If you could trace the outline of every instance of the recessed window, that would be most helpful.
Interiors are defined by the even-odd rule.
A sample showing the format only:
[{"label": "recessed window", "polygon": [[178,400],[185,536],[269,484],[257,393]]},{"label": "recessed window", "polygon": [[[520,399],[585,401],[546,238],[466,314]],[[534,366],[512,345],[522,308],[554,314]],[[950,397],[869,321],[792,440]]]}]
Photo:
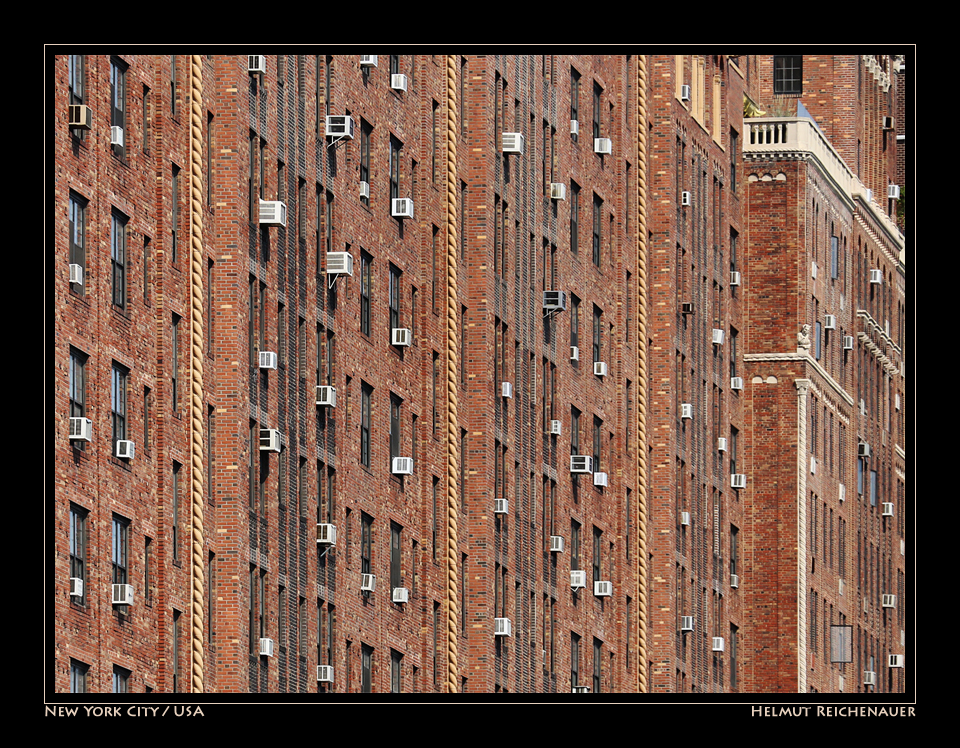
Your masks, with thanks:
[{"label": "recessed window", "polygon": [[802,93],[802,55],[776,55],[774,59],[774,94],[798,95]]},{"label": "recessed window", "polygon": [[112,368],[111,401],[112,443],[114,455],[116,452],[117,441],[127,439],[127,402],[129,370],[115,363]]},{"label": "recessed window", "polygon": [[127,293],[126,254],[127,243],[126,230],[128,220],[126,216],[114,210],[111,216],[111,257],[112,279],[112,303],[121,309],[125,309]]},{"label": "recessed window", "polygon": [[129,529],[129,520],[114,514],[112,521],[112,584],[128,584]]},{"label": "recessed window", "polygon": [[82,586],[80,595],[71,597],[82,605],[85,601],[87,530],[86,523],[88,514],[86,510],[78,506],[71,504],[70,509],[70,526],[69,530],[70,556],[70,573],[71,579],[79,579]]},{"label": "recessed window", "polygon": [[[86,267],[85,234],[87,201],[71,191],[69,199],[69,264],[79,266],[81,273],[85,273]],[[70,290],[83,296],[85,282],[71,283]]]},{"label": "recessed window", "polygon": [[371,292],[372,284],[371,280],[372,264],[372,257],[367,253],[361,250],[360,285],[361,296],[360,303],[360,329],[363,334],[369,336],[370,332],[371,304]]},{"label": "recessed window", "polygon": [[111,138],[113,154],[121,158],[125,158],[125,150],[124,146],[126,125],[125,120],[126,98],[126,65],[114,57],[111,61],[110,93],[111,97]]}]

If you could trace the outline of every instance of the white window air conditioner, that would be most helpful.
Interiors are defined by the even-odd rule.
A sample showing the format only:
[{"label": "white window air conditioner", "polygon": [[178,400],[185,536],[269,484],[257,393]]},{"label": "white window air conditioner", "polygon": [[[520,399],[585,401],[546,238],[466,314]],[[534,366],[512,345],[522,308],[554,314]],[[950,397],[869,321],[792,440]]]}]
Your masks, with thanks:
[{"label": "white window air conditioner", "polygon": [[866,415],[866,407],[864,399],[861,398],[859,401],[859,412],[861,416]]},{"label": "white window air conditioner", "polygon": [[552,535],[550,538],[550,552],[555,553],[560,553],[564,552],[565,544],[565,540],[563,536]]},{"label": "white window air conditioner", "polygon": [[738,271],[731,271],[730,282],[730,287],[741,286],[741,273]]},{"label": "white window air conditioner", "polygon": [[743,390],[743,377],[731,377],[731,389],[736,391]]},{"label": "white window air conditioner", "polygon": [[586,587],[586,570],[571,570],[570,575],[570,580],[571,588],[574,590],[582,589]]},{"label": "white window air conditioner", "polygon": [[360,55],[360,67],[378,67],[378,55]]},{"label": "white window air conditioner", "polygon": [[844,592],[844,581],[841,577],[839,580],[838,578],[838,592],[840,596],[843,596]]},{"label": "white window air conditioner", "polygon": [[328,275],[345,275],[352,276],[354,264],[353,256],[348,252],[328,252],[326,255],[326,271]]},{"label": "white window air conditioner", "polygon": [[90,107],[82,104],[71,104],[68,111],[69,117],[69,129],[88,130],[92,128],[92,111]]},{"label": "white window air conditioner", "polygon": [[836,319],[835,315],[827,314],[824,321],[824,330],[836,330]]},{"label": "white window air conditioner", "polygon": [[612,596],[612,581],[604,580],[594,582],[594,595],[597,597],[607,597]]},{"label": "white window air conditioner", "polygon": [[594,363],[594,374],[599,377],[605,377],[607,374],[607,366],[606,362],[598,361]]},{"label": "white window air conditioner", "polygon": [[871,450],[869,444],[861,441],[858,445],[858,457],[869,458],[871,454]]},{"label": "white window air conditioner", "polygon": [[80,578],[76,578],[74,577],[70,579],[70,595],[73,597],[83,597],[83,580]]},{"label": "white window air conditioner", "polygon": [[255,74],[266,74],[266,57],[262,55],[248,55],[248,73]]},{"label": "white window air conditioner", "polygon": [[350,140],[354,139],[355,129],[355,123],[352,117],[348,115],[328,115],[325,119],[325,135],[329,138],[344,138]]},{"label": "white window air conditioner", "polygon": [[891,116],[882,116],[882,129],[886,130],[890,130],[894,129],[894,125],[895,119]]},{"label": "white window air conditioner", "polygon": [[77,440],[92,441],[92,420],[84,417],[70,417],[70,423],[69,440]]},{"label": "white window air conditioner", "polygon": [[712,343],[716,345],[722,345],[724,341],[724,330],[720,329],[713,329],[712,334]]},{"label": "white window air conditioner", "polygon": [[888,199],[900,199],[900,189],[899,185],[891,184],[888,187]]},{"label": "white window air conditioner", "polygon": [[872,201],[872,190],[868,188],[867,187],[864,191],[864,196],[867,203],[871,203]]},{"label": "white window air conditioner", "polygon": [[570,361],[579,361],[579,348],[576,346],[570,346]]},{"label": "white window air conditioner", "polygon": [[900,409],[900,397],[899,393],[895,393],[895,408],[898,412]]},{"label": "white window air conditioner", "polygon": [[128,606],[133,604],[134,589],[132,585],[126,584],[112,584],[112,604]]},{"label": "white window air conditioner", "polygon": [[275,646],[274,639],[264,637],[259,639],[259,656],[274,657]]},{"label": "white window air conditioner", "polygon": [[681,631],[694,631],[694,620],[693,616],[681,616]]},{"label": "white window air conditioner", "polygon": [[412,457],[394,457],[392,461],[392,473],[395,475],[412,475],[414,466]]},{"label": "white window air conditioner", "polygon": [[894,517],[894,506],[892,502],[882,502],[882,516],[889,517]]},{"label": "white window air conditioner", "polygon": [[843,693],[845,688],[845,681],[844,676],[838,674],[838,691]]},{"label": "white window air conditioner", "polygon": [[681,93],[680,95],[681,101],[690,101],[691,95],[691,89],[690,85],[683,84],[685,85],[681,85]]},{"label": "white window air conditioner", "polygon": [[578,135],[579,131],[579,120],[570,120],[570,133],[573,135]]},{"label": "white window air conditioner", "polygon": [[316,405],[324,407],[336,407],[337,398],[336,387],[325,385],[320,385],[316,387]]},{"label": "white window air conditioner", "polygon": [[727,452],[727,437],[719,437],[718,439],[717,450],[720,452]]},{"label": "white window air conditioner", "polygon": [[681,191],[681,206],[691,206],[691,193],[688,191]]},{"label": "white window air conditioner", "polygon": [[817,263],[814,261],[812,262],[811,263],[811,278],[813,279],[817,279],[818,267]]},{"label": "white window air conditioner", "polygon": [[375,592],[376,586],[376,576],[373,574],[365,573],[361,575],[361,591],[370,593]]},{"label": "white window air conditioner", "polygon": [[882,594],[882,608],[896,608],[896,595],[892,594]]},{"label": "white window air conditioner", "polygon": [[843,338],[843,345],[842,343],[843,350],[854,350],[854,337],[850,335],[844,335]]},{"label": "white window air conditioner", "polygon": [[512,636],[512,626],[510,618],[495,618],[494,624],[494,632],[495,636]]},{"label": "white window air conditioner", "polygon": [[271,369],[276,370],[277,368],[278,358],[276,352],[262,351],[259,354],[259,369]]},{"label": "white window air conditioner", "polygon": [[495,500],[494,514],[508,514],[509,510],[509,500],[506,498],[499,498]]},{"label": "white window air conditioner", "polygon": [[359,192],[361,198],[369,200],[370,196],[370,186],[368,182],[364,181],[360,181]]},{"label": "white window air conditioner", "polygon": [[507,398],[512,398],[512,382],[501,382],[501,391],[502,397]]},{"label": "white window air conditioner", "polygon": [[810,461],[810,470],[811,474],[815,474],[816,472],[816,457],[812,455],[811,454]]},{"label": "white window air conditioner", "polygon": [[570,469],[571,473],[592,473],[592,456],[588,455],[571,455],[570,460]]},{"label": "white window air conditioner", "polygon": [[412,331],[408,328],[394,328],[391,333],[391,344],[400,347],[409,347],[412,343]]},{"label": "white window air conditioner", "polygon": [[405,604],[409,602],[409,592],[408,588],[402,587],[397,587],[392,589],[392,602],[399,604]]},{"label": "white window air conditioner", "polygon": [[260,451],[281,452],[281,438],[279,430],[274,429],[260,428]]},{"label": "white window air conditioner", "polygon": [[412,219],[414,216],[414,206],[412,198],[393,198],[391,205],[391,215],[396,218],[407,218]]},{"label": "white window air conditioner", "polygon": [[739,586],[739,575],[731,573],[730,576],[730,587],[736,590]]},{"label": "white window air conditioner", "polygon": [[681,302],[681,314],[686,315],[693,314],[694,310],[694,306],[693,302]]},{"label": "white window air conditioner", "polygon": [[334,683],[334,667],[330,665],[317,665],[317,682],[326,683]]},{"label": "white window air conditioner", "polygon": [[575,685],[577,686],[572,686],[571,693],[576,694],[587,694],[591,693],[591,689],[589,686],[581,685]]},{"label": "white window air conditioner", "polygon": [[566,184],[562,183],[550,183],[550,198],[556,200],[566,200]]},{"label": "white window air conditioner", "polygon": [[687,403],[683,403],[681,406],[681,419],[692,419],[693,415],[693,408],[692,404]]},{"label": "white window air conditioner", "polygon": [[123,459],[133,459],[135,456],[135,442],[128,440],[118,440],[116,444],[116,457]]},{"label": "white window air conditioner", "polygon": [[69,264],[69,282],[72,284],[82,285],[84,277],[84,267],[78,264]]},{"label": "white window air conditioner", "polygon": [[116,126],[112,126],[110,130],[111,145],[123,147],[124,143],[124,131],[122,127]]},{"label": "white window air conditioner", "polygon": [[731,474],[731,487],[735,489],[744,489],[746,486],[746,474]]},{"label": "white window air conditioner", "polygon": [[281,201],[269,201],[259,200],[259,224],[264,225],[287,227],[287,207],[285,203]]},{"label": "white window air conditioner", "polygon": [[838,484],[838,500],[841,502],[845,501],[845,484]]},{"label": "white window air conditioner", "polygon": [[869,686],[876,686],[876,673],[872,671],[864,671],[863,676],[863,684]]},{"label": "white window air conditioner", "polygon": [[516,132],[504,132],[502,135],[502,147],[503,153],[523,154],[524,150],[524,137],[522,133]]},{"label": "white window air conditioner", "polygon": [[562,421],[558,420],[551,420],[549,424],[549,434],[554,435],[561,435],[562,431]]},{"label": "white window air conditioner", "polygon": [[551,311],[564,311],[566,308],[566,295],[564,291],[550,290],[543,292],[543,309]]},{"label": "white window air conditioner", "polygon": [[317,543],[321,545],[326,545],[335,546],[337,539],[337,528],[335,524],[318,523],[316,526],[316,535]]},{"label": "white window air conditioner", "polygon": [[404,74],[391,74],[391,87],[393,90],[407,92],[407,76]]},{"label": "white window air conditioner", "polygon": [[686,511],[682,511],[680,514],[680,526],[690,526],[691,522],[691,517],[690,512]]},{"label": "white window air conditioner", "polygon": [[608,155],[612,153],[612,140],[609,138],[594,138],[594,151],[598,154]]},{"label": "white window air conditioner", "polygon": [[904,655],[898,655],[892,654],[888,656],[888,668],[904,668]]},{"label": "white window air conditioner", "polygon": [[594,486],[601,487],[608,487],[608,474],[605,472],[595,472],[593,475],[593,482]]},{"label": "white window air conditioner", "polygon": [[721,637],[712,637],[712,651],[717,652],[724,652],[724,639]]},{"label": "white window air conditioner", "polygon": [[869,269],[869,283],[878,285],[882,284],[882,271],[879,269]]}]

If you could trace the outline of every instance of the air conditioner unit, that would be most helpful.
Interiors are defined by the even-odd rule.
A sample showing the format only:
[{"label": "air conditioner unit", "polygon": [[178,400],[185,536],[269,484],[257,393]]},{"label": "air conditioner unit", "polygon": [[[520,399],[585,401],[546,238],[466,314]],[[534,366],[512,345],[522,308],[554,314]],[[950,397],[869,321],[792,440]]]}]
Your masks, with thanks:
[{"label": "air conditioner unit", "polygon": [[264,351],[259,352],[259,369],[271,369],[276,370],[277,368],[278,358],[276,352]]},{"label": "air conditioner unit", "polygon": [[566,184],[562,183],[550,183],[550,198],[556,200],[565,200],[566,196]]},{"label": "air conditioner unit", "polygon": [[516,132],[504,132],[502,135],[502,147],[503,153],[523,154],[524,150],[524,137],[522,133]]},{"label": "air conditioner unit", "polygon": [[841,502],[845,501],[845,484],[838,484],[838,500]]},{"label": "air conditioner unit", "polygon": [[681,206],[691,206],[691,193],[688,191],[681,191]]},{"label": "air conditioner unit", "polygon": [[275,644],[273,639],[264,637],[259,639],[259,656],[274,657]]},{"label": "air conditioner unit", "polygon": [[899,393],[895,393],[895,408],[898,412],[900,409],[900,397]]},{"label": "air conditioner unit", "polygon": [[681,616],[681,631],[694,631],[694,620],[693,616]]},{"label": "air conditioner unit", "polygon": [[594,362],[594,375],[601,377],[605,377],[607,374],[607,363],[600,361],[596,361],[598,362]]},{"label": "air conditioner unit", "polygon": [[128,606],[133,604],[134,590],[132,585],[126,584],[112,584],[112,604]]},{"label": "air conditioner unit", "polygon": [[578,135],[579,131],[579,120],[570,120],[570,133],[573,135]]},{"label": "air conditioner unit", "polygon": [[248,73],[258,74],[266,74],[266,57],[262,55],[248,55]]},{"label": "air conditioner unit", "polygon": [[570,361],[579,361],[579,348],[576,346],[570,346]]},{"label": "air conditioner unit", "polygon": [[508,514],[509,510],[509,500],[506,498],[496,498],[495,501],[494,514]]},{"label": "air conditioner unit", "polygon": [[811,454],[810,461],[810,470],[811,474],[815,474],[816,472],[816,457],[812,455]]},{"label": "air conditioner unit", "polygon": [[716,345],[722,345],[724,341],[724,330],[720,329],[713,329],[712,334],[712,343]]},{"label": "air conditioner unit", "polygon": [[876,673],[872,671],[864,671],[863,676],[863,684],[869,686],[876,686]]},{"label": "air conditioner unit", "polygon": [[862,397],[859,401],[859,411],[860,415],[866,415],[866,407],[865,402],[863,398]]},{"label": "air conditioner unit", "polygon": [[850,335],[844,335],[843,338],[843,350],[854,350],[854,337]]},{"label": "air conditioner unit", "polygon": [[681,314],[688,315],[693,314],[694,310],[694,306],[693,302],[681,302]]},{"label": "air conditioner unit", "polygon": [[605,597],[612,596],[612,581],[603,580],[594,582],[594,595],[598,597]]},{"label": "air conditioner unit", "polygon": [[394,90],[406,92],[407,90],[407,76],[404,74],[391,74],[391,88]]},{"label": "air conditioner unit", "polygon": [[408,588],[402,587],[397,587],[392,589],[392,603],[405,604],[409,602],[409,592]]},{"label": "air conditioner unit", "polygon": [[571,455],[570,462],[570,469],[571,473],[592,473],[592,456],[586,455]]},{"label": "air conditioner unit", "polygon": [[818,271],[818,266],[816,262],[812,260],[811,265],[811,278],[816,280]]},{"label": "air conditioner unit", "polygon": [[878,285],[882,283],[882,271],[879,269],[869,269],[869,283]]},{"label": "air conditioner unit", "polygon": [[683,403],[681,406],[681,419],[692,419],[693,415],[693,408],[692,404],[687,403]]},{"label": "air conditioner unit", "polygon": [[864,196],[866,200],[867,204],[868,203],[872,202],[872,190],[868,188],[867,187],[864,191]]},{"label": "air conditioner unit", "polygon": [[594,138],[594,149],[595,153],[607,155],[612,154],[612,140],[609,138]]},{"label": "air conditioner unit", "polygon": [[378,67],[378,55],[360,55],[360,67]]},{"label": "air conditioner unit", "polygon": [[71,417],[70,421],[69,440],[77,440],[92,441],[92,420],[84,417]]},{"label": "air conditioner unit", "polygon": [[608,487],[608,474],[605,472],[595,472],[593,475],[593,482],[594,486],[601,487]]},{"label": "air conditioner unit", "polygon": [[894,129],[894,125],[895,119],[891,116],[882,116],[882,129],[886,130],[890,130]]},{"label": "air conditioner unit", "polygon": [[882,608],[896,608],[896,595],[892,594],[882,594]]},{"label": "air conditioner unit", "polygon": [[334,683],[334,667],[330,665],[317,665],[317,681],[324,683]]},{"label": "air conditioner unit", "polygon": [[286,227],[287,221],[287,205],[281,201],[269,201],[259,200],[259,224]]},{"label": "air conditioner unit", "polygon": [[551,420],[549,424],[549,429],[548,433],[552,435],[561,435],[562,431],[562,422],[559,420]]},{"label": "air conditioner unit", "polygon": [[690,512],[686,511],[682,511],[680,514],[680,526],[690,526],[691,520]]},{"label": "air conditioner unit", "polygon": [[316,387],[315,405],[319,406],[336,407],[337,398],[336,387],[325,385],[320,385]]},{"label": "air conditioner unit", "polygon": [[575,685],[577,686],[572,686],[571,693],[578,694],[587,694],[592,692],[589,686],[581,685]]},{"label": "air conditioner unit", "polygon": [[352,276],[354,264],[353,256],[347,252],[326,252],[326,273],[329,275],[345,275]]},{"label": "air conditioner unit", "polygon": [[746,474],[731,474],[731,487],[735,489],[744,489],[746,485]]},{"label": "air conditioner unit", "polygon": [[840,596],[843,596],[844,592],[844,581],[841,577],[839,580],[838,578],[838,592]]},{"label": "air conditioner unit", "polygon": [[392,461],[392,473],[395,475],[412,475],[414,466],[412,457],[394,457]]},{"label": "air conditioner unit", "polygon": [[512,382],[501,382],[501,391],[502,397],[507,398],[512,398]]},{"label": "air conditioner unit", "polygon": [[83,579],[79,578],[72,577],[70,580],[70,596],[75,597],[83,597]]},{"label": "air conditioner unit", "polygon": [[566,295],[564,291],[551,290],[543,292],[543,309],[552,311],[556,310],[563,311],[566,309]]},{"label": "air conditioner unit", "polygon": [[512,636],[512,626],[510,618],[495,618],[494,623],[494,636]]},{"label": "air conditioner unit", "polygon": [[375,592],[376,584],[376,577],[374,574],[364,573],[361,576],[361,591],[370,593]]},{"label": "air conditioner unit", "polygon": [[691,95],[691,89],[690,85],[683,84],[685,85],[681,85],[681,93],[680,95],[681,101],[690,101]]},{"label": "air conditioner unit", "polygon": [[889,517],[894,517],[894,506],[892,502],[882,502],[882,516]]},{"label": "air conditioner unit", "polygon": [[888,656],[888,668],[904,668],[904,655],[896,655],[892,654]]},{"label": "air conditioner unit", "polygon": [[84,267],[78,264],[69,264],[69,282],[72,284],[82,285],[84,277]]},{"label": "air conditioner unit", "polygon": [[731,287],[740,286],[741,284],[741,273],[738,271],[731,271],[730,280],[729,284]]},{"label": "air conditioner unit", "polygon": [[582,589],[586,587],[586,570],[571,570],[570,575],[570,580],[571,588],[574,590]]},{"label": "air conditioner unit", "polygon": [[328,115],[325,119],[325,135],[329,138],[345,138],[351,141],[354,137],[355,131],[355,123],[352,117],[348,115]]},{"label": "air conditioner unit", "polygon": [[718,437],[717,450],[720,452],[727,452],[727,437]]},{"label": "air conditioner unit", "polygon": [[862,442],[858,443],[858,457],[869,458],[871,454],[871,450],[869,444]]},{"label": "air conditioner unit", "polygon": [[824,321],[824,330],[836,330],[836,319],[835,315],[827,314]]},{"label": "air conditioner unit", "polygon": [[281,452],[281,438],[279,430],[274,429],[260,428],[260,450],[264,451]]},{"label": "air conditioner unit", "polygon": [[124,131],[122,127],[116,126],[112,126],[110,131],[111,145],[123,147],[124,143]]},{"label": "air conditioner unit", "polygon": [[116,457],[124,459],[133,459],[135,456],[135,442],[128,440],[118,440],[116,444]]},{"label": "air conditioner unit", "polygon": [[92,128],[92,109],[88,106],[79,104],[68,105],[69,125],[70,129],[88,130]]},{"label": "air conditioner unit", "polygon": [[369,200],[370,196],[370,186],[368,182],[361,180],[359,184],[359,193],[360,197]]},{"label": "air conditioner unit", "polygon": [[550,536],[550,552],[555,553],[560,553],[564,552],[565,540],[563,536],[554,536]]},{"label": "air conditioner unit", "polygon": [[391,215],[396,218],[407,218],[412,219],[414,216],[414,206],[412,198],[393,198],[391,205]]},{"label": "air conditioner unit", "polygon": [[412,343],[412,331],[408,328],[394,328],[391,332],[391,344],[395,346],[404,347],[409,347]]},{"label": "air conditioner unit", "polygon": [[735,589],[739,587],[739,575],[731,573],[730,576],[730,587]]},{"label": "air conditioner unit", "polygon": [[316,523],[316,539],[318,544],[325,545],[335,546],[337,539],[337,528],[335,524]]},{"label": "air conditioner unit", "polygon": [[887,195],[889,199],[900,199],[900,189],[899,185],[891,184],[888,187],[888,195]]},{"label": "air conditioner unit", "polygon": [[712,651],[717,652],[724,652],[724,639],[721,637],[712,637]]}]

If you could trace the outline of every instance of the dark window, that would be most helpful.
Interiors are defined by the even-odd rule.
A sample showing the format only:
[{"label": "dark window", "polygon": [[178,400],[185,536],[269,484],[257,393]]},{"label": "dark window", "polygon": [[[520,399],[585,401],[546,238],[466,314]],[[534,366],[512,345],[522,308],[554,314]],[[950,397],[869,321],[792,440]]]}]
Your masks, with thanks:
[{"label": "dark window", "polygon": [[369,193],[369,186],[371,181],[370,172],[370,154],[371,148],[372,126],[365,121],[361,120],[361,140],[360,163],[360,181],[367,184],[367,195],[361,194],[361,202],[365,205],[369,206],[370,202]]},{"label": "dark window", "polygon": [[180,643],[181,633],[181,612],[174,608],[172,622],[173,626],[172,639],[173,678],[172,691],[176,693],[181,691]]},{"label": "dark window", "polygon": [[602,531],[594,526],[593,531],[593,582],[601,581],[602,567]]},{"label": "dark window", "polygon": [[371,422],[371,403],[373,388],[362,382],[361,424],[361,463],[366,467],[370,468],[370,444]]},{"label": "dark window", "polygon": [[[84,273],[86,268],[85,232],[87,201],[71,192],[69,200],[69,263],[78,265]],[[72,283],[70,289],[82,295],[84,292],[84,283]]]},{"label": "dark window", "polygon": [[112,368],[111,399],[112,441],[113,453],[116,454],[116,446],[118,441],[127,439],[127,403],[129,370],[115,363]]},{"label": "dark window", "polygon": [[781,94],[798,95],[802,93],[802,55],[776,55],[774,59],[774,94]]},{"label": "dark window", "polygon": [[594,195],[593,202],[593,232],[592,257],[594,264],[600,267],[601,263],[602,219],[602,209],[603,201],[596,195]]},{"label": "dark window", "polygon": [[172,172],[171,223],[171,263],[176,265],[178,261],[178,245],[180,212],[179,202],[180,194],[180,168],[173,164]]},{"label": "dark window", "polygon": [[371,574],[373,540],[372,542],[372,526],[373,518],[365,513],[361,513],[361,573],[366,574]]},{"label": "dark window", "polygon": [[362,645],[361,676],[361,693],[372,693],[372,674],[373,648],[367,645]]},{"label": "dark window", "polygon": [[[579,103],[580,75],[575,69],[571,69],[571,91],[570,114],[571,123],[579,120]],[[575,143],[578,139],[578,133],[574,132],[571,126],[571,138]]]},{"label": "dark window", "polygon": [[[85,104],[85,55],[68,55],[68,100],[69,104]],[[75,132],[82,134],[82,129]]]},{"label": "dark window", "polygon": [[89,666],[79,661],[71,659],[71,674],[70,693],[87,693],[87,675]]},{"label": "dark window", "polygon": [[390,585],[391,589],[397,588],[402,586],[402,563],[401,559],[402,527],[395,522],[391,522],[391,540]]},{"label": "dark window", "polygon": [[[70,417],[85,417],[85,368],[87,360],[87,356],[78,350],[71,348],[70,355],[69,385],[70,395]],[[74,446],[82,447],[85,442],[81,439],[73,439]]]},{"label": "dark window", "polygon": [[126,307],[126,235],[127,217],[114,210],[111,217],[111,256],[112,278],[112,303],[122,309]]},{"label": "dark window", "polygon": [[389,301],[389,328],[392,336],[392,331],[400,327],[400,307],[401,271],[391,264],[389,271],[389,287],[388,291]]},{"label": "dark window", "polygon": [[391,136],[390,141],[390,160],[389,165],[391,210],[392,212],[392,201],[400,197],[400,153],[402,145],[395,137]]},{"label": "dark window", "polygon": [[402,654],[395,650],[391,650],[391,693],[400,693],[402,688]]},{"label": "dark window", "polygon": [[602,88],[596,83],[594,83],[593,92],[593,136],[595,139],[601,137],[601,108]]},{"label": "dark window", "polygon": [[124,131],[126,127],[125,122],[126,96],[126,66],[117,59],[111,59],[111,127],[118,129],[111,132],[111,138],[113,153],[122,159],[125,155],[124,143],[125,139]]},{"label": "dark window", "polygon": [[571,181],[570,220],[570,249],[575,257],[578,253],[579,212],[579,201],[580,187],[575,182]]},{"label": "dark window", "polygon": [[172,381],[171,390],[171,400],[174,413],[179,412],[179,382],[180,378],[179,363],[179,331],[180,317],[174,314],[172,320],[171,352],[172,356],[171,367],[171,377]]},{"label": "dark window", "polygon": [[602,644],[601,640],[594,638],[593,643],[593,666],[592,689],[593,693],[601,693]]},{"label": "dark window", "polygon": [[129,520],[114,514],[112,521],[112,584],[126,584],[128,579]]},{"label": "dark window", "polygon": [[392,470],[393,459],[402,456],[401,451],[401,409],[402,399],[391,393],[390,404],[390,430],[389,435],[390,457],[390,467]]},{"label": "dark window", "polygon": [[81,603],[85,603],[86,585],[86,565],[87,531],[86,525],[87,511],[81,507],[71,504],[70,509],[70,535],[69,539],[70,547],[70,562],[71,566],[70,573],[71,578],[79,579],[83,587],[83,594],[73,598]]},{"label": "dark window", "polygon": [[115,665],[113,669],[112,686],[112,693],[127,693],[130,674],[130,671],[124,668]]},{"label": "dark window", "polygon": [[598,307],[594,306],[593,313],[593,363],[602,361],[602,312]]},{"label": "dark window", "polygon": [[180,538],[180,473],[181,465],[175,461],[173,462],[171,491],[172,497],[172,517],[171,519],[172,531],[171,539],[172,543],[172,557],[174,562],[179,562],[180,558],[179,550]]},{"label": "dark window", "polygon": [[579,686],[579,678],[580,636],[571,632],[571,652],[570,656],[571,678],[571,688]]},{"label": "dark window", "polygon": [[369,336],[370,332],[371,302],[371,276],[372,256],[361,250],[360,285],[361,289],[360,328],[362,333]]}]

